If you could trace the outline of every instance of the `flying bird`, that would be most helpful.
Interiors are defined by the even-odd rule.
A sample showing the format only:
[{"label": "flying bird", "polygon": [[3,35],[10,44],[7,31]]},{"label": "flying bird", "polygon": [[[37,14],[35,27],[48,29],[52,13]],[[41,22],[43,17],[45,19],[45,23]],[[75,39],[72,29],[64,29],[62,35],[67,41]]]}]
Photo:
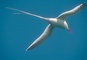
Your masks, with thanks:
[{"label": "flying bird", "polygon": [[21,10],[15,9],[16,8],[5,7],[8,9],[14,10],[25,14],[37,17],[42,19],[48,22],[49,24],[41,35],[42,36],[40,36],[31,44],[30,44],[26,50],[26,51],[30,50],[34,48],[40,44],[45,40],[46,40],[46,38],[50,36],[54,28],[57,27],[68,30],[70,32],[71,32],[70,28],[69,28],[67,23],[66,20],[67,17],[76,13],[80,11],[85,7],[86,3],[85,1],[84,3],[83,3],[68,11],[66,11],[60,14],[58,17],[54,18],[47,18],[34,14]]}]

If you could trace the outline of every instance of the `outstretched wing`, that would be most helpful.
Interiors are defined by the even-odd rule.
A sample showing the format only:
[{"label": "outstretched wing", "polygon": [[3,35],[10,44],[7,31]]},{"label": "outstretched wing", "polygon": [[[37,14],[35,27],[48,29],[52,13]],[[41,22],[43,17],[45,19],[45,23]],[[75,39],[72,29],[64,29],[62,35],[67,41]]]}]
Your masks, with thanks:
[{"label": "outstretched wing", "polygon": [[49,18],[47,18],[37,15],[24,11],[18,9],[7,7],[5,8],[9,9],[21,12],[22,13],[33,16],[43,19],[47,20]]},{"label": "outstretched wing", "polygon": [[64,19],[68,16],[76,13],[83,9],[86,4],[86,2],[84,2],[84,3],[77,6],[71,10],[65,12],[59,15],[57,18],[61,18],[59,19],[66,20]]},{"label": "outstretched wing", "polygon": [[41,36],[36,39],[26,50],[26,51],[30,50],[34,48],[43,42],[51,33],[54,28],[51,24],[49,24],[44,31]]}]

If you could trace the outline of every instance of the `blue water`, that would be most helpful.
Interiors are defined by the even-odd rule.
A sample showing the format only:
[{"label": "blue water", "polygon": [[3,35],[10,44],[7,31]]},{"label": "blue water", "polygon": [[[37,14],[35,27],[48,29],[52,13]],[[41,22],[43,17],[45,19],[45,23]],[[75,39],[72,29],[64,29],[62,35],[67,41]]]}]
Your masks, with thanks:
[{"label": "blue water", "polygon": [[61,13],[65,11],[69,10],[80,4],[84,2],[87,2],[87,0],[37,0],[39,1],[35,0],[1,0],[0,3],[0,60],[87,60],[87,6],[81,11],[79,13],[69,17],[67,19],[68,24],[72,31],[72,33],[70,33],[66,30],[61,29],[57,28],[54,29],[51,36],[44,42],[40,45],[34,49],[29,51],[25,51],[26,48],[42,33],[47,25],[48,25],[48,23],[41,19],[34,17],[23,14],[12,14],[15,13],[19,13],[19,12],[11,10],[5,9],[5,7],[10,7],[19,9],[33,13],[39,15],[46,17],[56,17]]}]

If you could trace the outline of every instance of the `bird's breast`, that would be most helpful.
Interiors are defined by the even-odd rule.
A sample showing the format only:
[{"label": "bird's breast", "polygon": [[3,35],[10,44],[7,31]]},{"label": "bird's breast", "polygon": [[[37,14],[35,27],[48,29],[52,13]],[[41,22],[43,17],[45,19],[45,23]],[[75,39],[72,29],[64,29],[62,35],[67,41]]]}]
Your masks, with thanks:
[{"label": "bird's breast", "polygon": [[62,20],[54,18],[50,18],[50,22],[48,23],[50,23],[56,27],[63,28],[65,28],[64,21],[65,20]]},{"label": "bird's breast", "polygon": [[55,18],[51,18],[49,19],[49,23],[50,23],[54,25],[58,24],[57,23],[57,19]]}]

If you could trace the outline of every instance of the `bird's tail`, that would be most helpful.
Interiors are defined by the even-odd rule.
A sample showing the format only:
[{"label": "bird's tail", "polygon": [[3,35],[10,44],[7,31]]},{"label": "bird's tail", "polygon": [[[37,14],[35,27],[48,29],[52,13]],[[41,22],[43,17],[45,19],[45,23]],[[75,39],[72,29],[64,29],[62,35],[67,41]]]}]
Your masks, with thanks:
[{"label": "bird's tail", "polygon": [[17,11],[25,14],[37,17],[43,19],[47,20],[49,19],[35,14],[34,14],[21,10],[13,8],[8,7],[4,7],[8,9]]}]

